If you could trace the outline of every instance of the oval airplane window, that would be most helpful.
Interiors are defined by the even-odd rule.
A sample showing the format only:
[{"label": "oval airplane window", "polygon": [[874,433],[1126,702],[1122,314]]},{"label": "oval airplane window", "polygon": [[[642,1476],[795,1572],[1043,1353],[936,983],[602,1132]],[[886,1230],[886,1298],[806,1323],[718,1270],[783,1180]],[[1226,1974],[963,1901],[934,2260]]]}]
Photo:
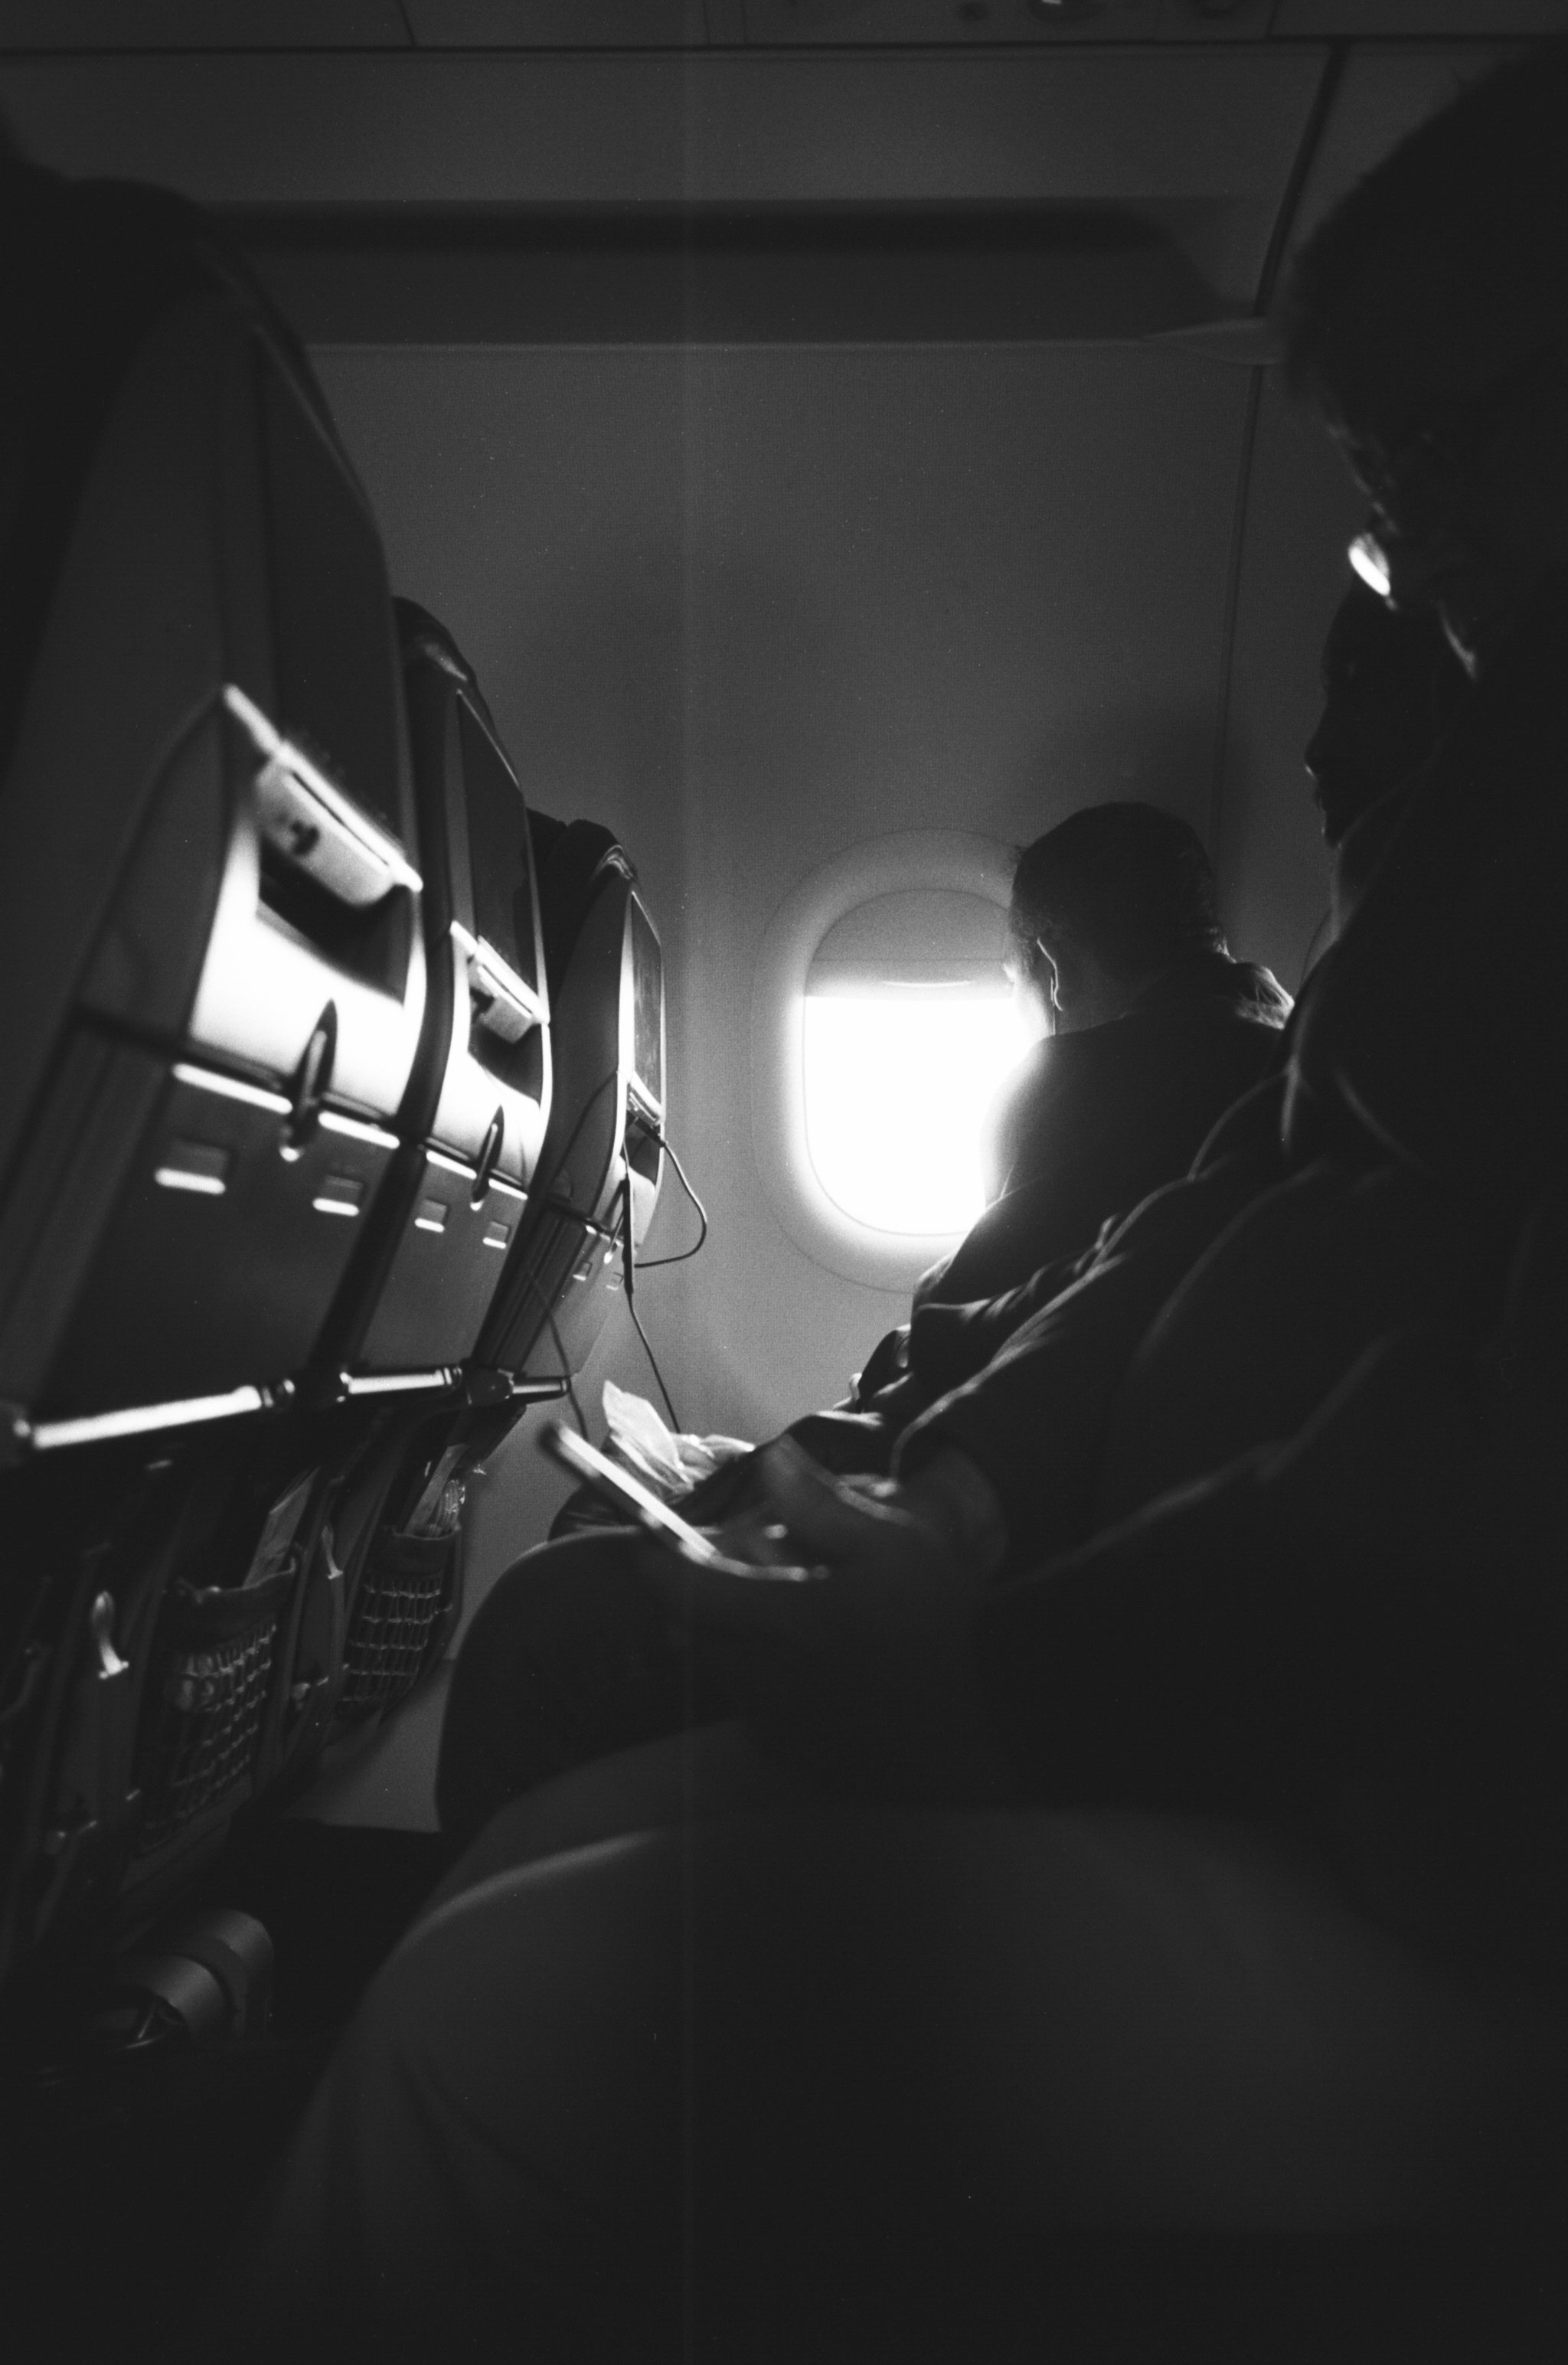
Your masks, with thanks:
[{"label": "oval airplane window", "polygon": [[1002,974],[1005,911],[1015,850],[967,832],[902,833],[853,848],[806,879],[774,917],[759,961],[754,1011],[754,1136],[761,1177],[788,1233],[821,1264],[866,1283],[901,1290],[958,1239],[984,1205],[980,1158],[983,1118],[1001,1082],[1028,1045]]},{"label": "oval airplane window", "polygon": [[[803,1099],[807,1149],[817,1181],[840,1212],[878,1232],[959,1237],[983,1210],[982,1133],[985,1116],[1004,1077],[1026,1049],[1028,1037],[1001,970],[1005,948],[1004,908],[987,897],[958,890],[925,890],[882,895],[847,913],[823,938],[808,970],[802,1022]],[[925,1122],[938,1109],[940,1125]]]}]

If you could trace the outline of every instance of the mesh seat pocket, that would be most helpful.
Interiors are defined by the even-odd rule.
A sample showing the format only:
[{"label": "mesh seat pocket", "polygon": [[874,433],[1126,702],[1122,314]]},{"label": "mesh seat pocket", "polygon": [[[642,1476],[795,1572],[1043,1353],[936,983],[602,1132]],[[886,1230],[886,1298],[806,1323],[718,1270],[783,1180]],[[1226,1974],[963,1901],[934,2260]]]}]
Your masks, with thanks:
[{"label": "mesh seat pocket", "polygon": [[461,1530],[432,1536],[399,1534],[382,1527],[372,1541],[353,1599],[344,1649],[344,1679],[337,1708],[340,1719],[356,1721],[393,1705],[409,1690],[439,1648],[454,1581]]},{"label": "mesh seat pocket", "polygon": [[138,1745],[137,1780],[145,1802],[136,1844],[138,1854],[148,1854],[232,1795],[235,1804],[254,1764],[270,1690],[280,1619],[297,1575],[292,1567],[250,1587],[196,1587],[180,1580],[171,1586],[159,1624]]}]

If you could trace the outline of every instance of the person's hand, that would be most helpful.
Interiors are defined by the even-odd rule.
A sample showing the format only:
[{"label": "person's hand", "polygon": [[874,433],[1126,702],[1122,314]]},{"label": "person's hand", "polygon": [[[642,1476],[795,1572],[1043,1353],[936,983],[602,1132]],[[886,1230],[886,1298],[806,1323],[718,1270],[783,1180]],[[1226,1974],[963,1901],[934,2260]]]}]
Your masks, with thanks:
[{"label": "person's hand", "polygon": [[863,1398],[857,1408],[876,1415],[895,1436],[930,1407],[934,1398],[924,1383],[912,1372],[905,1372]]},{"label": "person's hand", "polygon": [[760,1457],[767,1509],[716,1531],[715,1540],[730,1560],[757,1566],[755,1579],[694,1567],[651,1545],[642,1558],[673,1618],[772,1753],[852,1787],[901,1795],[969,1796],[996,1787],[968,1649],[968,1624],[975,1593],[1006,1546],[993,1502],[973,1465],[934,1467],[912,1486],[885,1479],[834,1479],[786,1439]]},{"label": "person's hand", "polygon": [[1001,1554],[974,1504],[937,1465],[914,1485],[860,1475],[835,1479],[788,1436],[761,1450],[754,1463],[765,1501],[707,1530],[728,1562],[756,1568],[752,1583],[726,1569],[704,1570],[652,1545],[644,1554],[647,1573],[672,1614],[696,1631],[773,1640],[827,1655],[898,1643],[901,1638],[957,1631],[967,1622],[969,1597]]},{"label": "person's hand", "polygon": [[910,1325],[904,1324],[885,1335],[876,1345],[862,1370],[852,1384],[854,1392],[849,1409],[867,1410],[877,1395],[907,1373]]},{"label": "person's hand", "polygon": [[804,1449],[813,1464],[839,1476],[885,1474],[892,1451],[893,1435],[880,1418],[867,1411],[836,1407],[809,1414],[792,1422],[784,1435]]}]

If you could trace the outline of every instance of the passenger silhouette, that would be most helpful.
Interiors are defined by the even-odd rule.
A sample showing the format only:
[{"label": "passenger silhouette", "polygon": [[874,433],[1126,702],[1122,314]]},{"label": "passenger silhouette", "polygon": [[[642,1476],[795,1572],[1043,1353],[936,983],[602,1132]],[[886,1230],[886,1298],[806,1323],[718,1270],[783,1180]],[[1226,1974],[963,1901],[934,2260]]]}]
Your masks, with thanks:
[{"label": "passenger silhouette", "polygon": [[[836,1481],[778,1447],[769,1493],[812,1577],[710,1578],[646,1548],[647,1585],[716,1664],[750,1724],[577,1776],[498,1815],[373,1989],[251,2241],[242,2286],[259,2332],[309,2323],[388,2341],[505,2323],[534,2356],[827,2354],[991,2352],[1025,2321],[1036,2353],[1051,2340],[1050,2281],[1022,2264],[1052,2225],[1410,2227],[1527,2212],[1550,2191],[1568,2075],[1563,1938],[1564,1354],[1568,1296],[1556,944],[1568,855],[1568,357],[1560,297],[1568,256],[1568,65],[1551,50],[1473,88],[1361,185],[1305,254],[1288,321],[1293,365],[1342,437],[1373,508],[1361,559],[1403,601],[1432,603],[1475,686],[1309,984],[1281,1092],[1235,1123],[1201,1172],[1148,1202],[1077,1287],[1041,1309],[981,1375],[910,1428],[890,1484]],[[1115,1312],[1149,1240],[1189,1247],[1151,1326]]]},{"label": "passenger silhouette", "polygon": [[[1357,584],[1338,608],[1322,652],[1323,709],[1305,752],[1330,854],[1331,917],[1340,925],[1403,810],[1402,801],[1433,761],[1462,703],[1467,680],[1431,612],[1398,613]],[[901,1343],[894,1377],[872,1370],[868,1380],[884,1384],[876,1407],[883,1420],[902,1428],[951,1388],[975,1376],[1027,1318],[1093,1269],[1097,1250],[1083,1256],[1067,1255],[983,1296],[946,1286],[924,1296]],[[1275,1082],[1204,1149],[1203,1167],[1226,1166],[1242,1191],[1278,1178],[1278,1115],[1290,1040],[1275,1037],[1268,1064]],[[1146,1321],[1220,1225],[1190,1230],[1203,1200],[1190,1194],[1173,1204],[1185,1221],[1128,1275],[1126,1242],[1119,1249],[1116,1268],[1124,1294],[1130,1279],[1146,1284],[1137,1302]],[[1258,1161],[1256,1171],[1235,1161],[1238,1145],[1249,1138]],[[1232,1215],[1241,1203],[1233,1191],[1222,1191],[1212,1205]]]},{"label": "passenger silhouette", "polygon": [[[1185,822],[1146,804],[1114,802],[1081,810],[1036,841],[1019,857],[1009,908],[1009,968],[1047,1033],[1007,1089],[995,1123],[994,1160],[1002,1189],[952,1256],[921,1279],[917,1307],[990,1296],[1024,1281],[1047,1261],[1086,1248],[1105,1220],[1183,1173],[1221,1113],[1257,1082],[1272,1061],[1290,1002],[1269,971],[1228,955],[1217,917],[1214,877],[1200,840]],[[437,1790],[443,1830],[465,1844],[510,1796],[571,1766],[727,1710],[723,1686],[687,1666],[636,1569],[634,1542],[586,1489],[568,1501],[545,1548],[527,1554],[498,1578],[471,1626],[447,1701]],[[883,1472],[898,1429],[932,1397],[904,1383],[907,1325],[873,1351],[854,1405],[801,1418],[790,1431],[822,1464],[840,1472]],[[683,1500],[687,1517],[705,1522],[732,1518],[763,1501],[756,1455],[724,1464]],[[600,1540],[564,1558],[554,1547],[586,1529]]]},{"label": "passenger silhouette", "polygon": [[[1123,1016],[1068,1035],[1075,1048],[1111,1056],[1065,1080],[1032,1067],[999,1125],[1009,1171],[1029,1179],[999,1199],[950,1261],[922,1282],[912,1324],[884,1340],[861,1380],[859,1419],[808,1415],[790,1432],[816,1460],[842,1474],[885,1471],[897,1432],[948,1390],[975,1376],[1030,1316],[1094,1269],[1095,1256],[1060,1253],[1094,1227],[1088,1179],[1102,1178],[1101,1209],[1135,1205],[1189,1164],[1216,1116],[1282,1057],[1281,1036],[1247,1014],[1272,1010],[1273,980],[1220,952],[1211,880],[1200,845],[1184,825],[1146,806],[1091,808],[1036,842],[1020,859],[1009,916],[1014,970],[1044,981],[1041,1016],[1049,1019],[1057,969],[1037,946],[1045,934],[1092,987],[1091,1008],[1125,1003]],[[527,1554],[500,1578],[474,1623],[448,1701],[437,1794],[444,1829],[465,1844],[506,1799],[571,1766],[727,1711],[731,1699],[714,1672],[687,1662],[637,1572],[637,1546],[589,1496],[588,1515],[560,1524],[558,1537],[588,1525],[601,1541],[563,1560],[550,1547]],[[1386,828],[1435,752],[1465,689],[1465,678],[1430,615],[1400,616],[1357,586],[1338,610],[1324,652],[1324,708],[1305,755],[1339,868]],[[1176,1205],[1205,1225],[1202,1242],[1159,1227],[1148,1250],[1121,1242],[1084,1299],[1093,1353],[1073,1328],[1049,1357],[1053,1380],[1090,1407],[1119,1380],[1140,1337],[1198,1253],[1257,1189],[1280,1178],[1276,1112],[1282,1070],[1249,1160],[1227,1150],[1204,1169],[1215,1178]],[[728,1464],[686,1499],[688,1517],[711,1521],[762,1501],[759,1461]],[[1117,967],[1079,956],[1060,915],[1065,900],[1081,935],[1121,956]],[[987,1275],[1002,1283],[1008,1253],[1028,1278],[986,1291]],[[1058,1132],[1071,1146],[1031,1190]],[[1139,1092],[1156,1101],[1154,1122],[1135,1130]],[[1155,990],[1136,982],[1140,959],[1155,970]],[[1139,869],[1135,853],[1152,837],[1157,853]],[[1089,1153],[1076,1155],[1080,1126],[1090,1131]],[[1092,1470],[1086,1444],[1079,1485]],[[1114,1315],[1101,1306],[1115,1286]]]},{"label": "passenger silhouette", "polygon": [[[1267,969],[1231,957],[1219,925],[1214,873],[1197,835],[1181,819],[1145,803],[1110,802],[1081,810],[1021,852],[1009,903],[1007,970],[1039,1040],[1005,1085],[988,1123],[989,1206],[953,1252],[920,1277],[913,1307],[963,1303],[1020,1286],[1046,1264],[1087,1249],[1106,1221],[1186,1171],[1218,1116],[1272,1065],[1291,1000]],[[896,1430],[932,1397],[908,1384],[908,1324],[876,1343],[846,1404],[798,1419],[790,1429],[823,1465],[842,1473],[885,1472]],[[709,1522],[760,1499],[754,1460],[728,1461],[684,1498],[688,1517]],[[615,1524],[598,1497],[584,1487],[556,1515],[552,1538]]]},{"label": "passenger silhouette", "polygon": [[1362,585],[1350,589],[1332,621],[1322,658],[1323,710],[1305,755],[1327,846],[1336,850],[1375,807],[1410,789],[1439,748],[1457,712],[1466,678],[1431,611],[1397,611]]},{"label": "passenger silhouette", "polygon": [[1111,803],[1077,813],[1025,850],[1015,872],[1010,913],[1011,963],[1022,987],[1052,1023],[1010,1082],[993,1125],[991,1156],[997,1189],[991,1205],[949,1257],[922,1278],[913,1303],[964,1303],[1016,1286],[1042,1265],[1089,1246],[1106,1219],[1185,1171],[1219,1115],[1265,1073],[1291,1003],[1269,971],[1230,957],[1218,922],[1214,877],[1199,840],[1187,824],[1149,806]]}]

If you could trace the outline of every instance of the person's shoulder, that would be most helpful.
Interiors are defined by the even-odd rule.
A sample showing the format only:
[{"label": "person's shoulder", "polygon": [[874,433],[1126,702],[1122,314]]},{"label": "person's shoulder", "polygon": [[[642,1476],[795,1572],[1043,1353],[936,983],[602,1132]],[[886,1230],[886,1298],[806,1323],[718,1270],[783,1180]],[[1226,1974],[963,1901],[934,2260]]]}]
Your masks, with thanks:
[{"label": "person's shoulder", "polygon": [[1070,1057],[1063,1058],[1068,1046],[1076,1038],[1065,1037],[1046,1037],[1033,1043],[1009,1072],[999,1091],[994,1111],[999,1121],[1029,1105],[1043,1093],[1048,1093],[1071,1064]]},{"label": "person's shoulder", "polygon": [[1092,1102],[1115,1059],[1096,1039],[1115,1031],[1104,1026],[1079,1033],[1044,1037],[1033,1046],[1002,1087],[989,1119],[992,1165],[998,1187],[1005,1189],[1030,1162],[1042,1141],[1057,1146],[1072,1132],[1086,1097]]},{"label": "person's shoulder", "polygon": [[1081,1079],[1092,1075],[1117,1059],[1121,1049],[1120,1019],[1095,1026],[1048,1037],[1035,1046],[1025,1064],[1014,1071],[1014,1096],[1011,1104],[1022,1108],[1076,1089]]},{"label": "person's shoulder", "polygon": [[1127,1018],[1153,1028],[1191,1028],[1205,1033],[1226,1033],[1237,1027],[1262,1027],[1274,1033],[1284,1026],[1294,1006],[1293,998],[1266,966],[1221,954],[1210,958],[1189,972],[1160,981]]}]

